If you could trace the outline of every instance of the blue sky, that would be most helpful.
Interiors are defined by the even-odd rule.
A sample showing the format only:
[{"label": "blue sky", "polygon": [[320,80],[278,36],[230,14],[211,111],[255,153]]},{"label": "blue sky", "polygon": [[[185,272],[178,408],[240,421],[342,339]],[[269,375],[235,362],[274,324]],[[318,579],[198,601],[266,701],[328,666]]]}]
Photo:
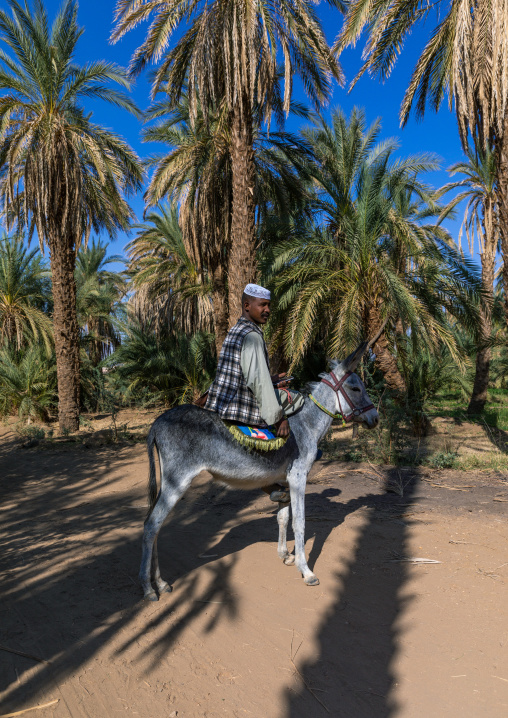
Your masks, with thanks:
[{"label": "blue sky", "polygon": [[[403,131],[399,125],[398,114],[402,98],[418,54],[434,24],[430,20],[426,26],[418,29],[410,38],[389,80],[383,84],[364,75],[349,95],[346,89],[335,86],[329,106],[323,113],[326,118],[331,108],[339,106],[347,113],[356,105],[365,109],[369,124],[380,116],[382,123],[381,138],[398,137],[400,141],[399,156],[405,156],[422,152],[435,152],[442,160],[442,170],[428,174],[428,181],[437,187],[451,180],[445,169],[463,157],[454,116],[445,102],[437,115],[429,109],[423,122],[418,122],[412,117]],[[76,60],[80,64],[99,59],[111,60],[126,67],[132,53],[143,40],[147,25],[143,24],[127,35],[116,46],[109,43],[115,0],[83,0],[79,8],[79,23],[85,30],[77,47]],[[94,120],[112,129],[123,136],[142,158],[155,149],[140,141],[140,122],[124,111],[98,102],[87,108],[94,111]],[[328,39],[332,43],[340,28],[342,19],[339,12],[322,2],[318,8]],[[361,47],[345,51],[341,59],[347,82],[355,76],[361,64]],[[138,105],[143,110],[149,105],[149,84],[146,73],[137,79],[131,94]],[[121,234],[111,243],[109,250],[111,254],[122,254],[129,237]],[[143,203],[141,194],[130,201],[140,222],[143,214]],[[52,20],[61,4],[60,0],[46,0],[45,5]],[[461,219],[460,214],[458,219],[446,225],[457,240]],[[305,101],[305,95],[300,84],[295,81],[294,98]],[[286,128],[293,131],[298,130],[298,122],[290,118]]]}]

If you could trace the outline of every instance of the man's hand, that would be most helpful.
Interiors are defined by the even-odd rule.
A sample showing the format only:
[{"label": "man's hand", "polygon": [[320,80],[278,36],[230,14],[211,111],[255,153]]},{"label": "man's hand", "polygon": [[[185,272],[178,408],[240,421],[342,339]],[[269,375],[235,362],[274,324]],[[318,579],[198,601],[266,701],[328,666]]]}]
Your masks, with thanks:
[{"label": "man's hand", "polygon": [[272,375],[271,377],[272,383],[278,388],[286,388],[289,386],[289,382],[286,382],[282,381],[285,376],[287,376],[287,372],[281,372],[283,373]]},{"label": "man's hand", "polygon": [[290,432],[290,430],[289,423],[287,419],[283,419],[278,425],[277,436],[280,437],[284,438],[289,436]]}]

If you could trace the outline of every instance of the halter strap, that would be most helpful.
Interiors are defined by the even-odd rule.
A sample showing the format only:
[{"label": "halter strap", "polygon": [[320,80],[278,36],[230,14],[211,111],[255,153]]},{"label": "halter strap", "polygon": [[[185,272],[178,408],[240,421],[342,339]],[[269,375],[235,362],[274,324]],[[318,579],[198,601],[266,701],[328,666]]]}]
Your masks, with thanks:
[{"label": "halter strap", "polygon": [[324,413],[335,419],[343,419],[343,414],[341,413],[335,414],[331,412],[327,409],[319,402],[318,402],[312,394],[310,394],[309,397]]},{"label": "halter strap", "polygon": [[342,396],[348,404],[351,411],[348,413],[341,412],[337,414],[333,414],[324,407],[311,395],[308,397],[325,413],[334,418],[341,418],[346,423],[352,420],[354,416],[358,416],[367,411],[375,408],[373,404],[370,404],[364,407],[359,408],[355,407],[353,403],[343,387],[344,382],[352,375],[352,372],[346,372],[339,381],[332,370],[329,375],[332,381],[327,381],[329,380],[324,378],[320,381],[330,387],[337,395],[337,397]]}]

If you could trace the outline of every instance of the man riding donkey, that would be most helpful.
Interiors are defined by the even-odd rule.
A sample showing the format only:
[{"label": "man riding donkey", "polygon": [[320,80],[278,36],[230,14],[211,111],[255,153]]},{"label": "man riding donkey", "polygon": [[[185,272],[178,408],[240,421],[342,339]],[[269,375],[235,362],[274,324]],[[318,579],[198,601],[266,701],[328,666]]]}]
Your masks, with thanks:
[{"label": "man riding donkey", "polygon": [[[271,428],[278,437],[288,438],[290,431],[287,417],[297,412],[303,405],[303,397],[297,392],[289,390],[285,373],[270,376],[268,352],[261,327],[266,324],[270,315],[271,292],[257,284],[247,284],[242,295],[242,315],[226,336],[219,357],[216,377],[209,390],[204,408],[217,413],[224,420],[260,429],[261,435]],[[282,486],[276,484],[263,488],[273,501],[289,502],[289,491]]]}]

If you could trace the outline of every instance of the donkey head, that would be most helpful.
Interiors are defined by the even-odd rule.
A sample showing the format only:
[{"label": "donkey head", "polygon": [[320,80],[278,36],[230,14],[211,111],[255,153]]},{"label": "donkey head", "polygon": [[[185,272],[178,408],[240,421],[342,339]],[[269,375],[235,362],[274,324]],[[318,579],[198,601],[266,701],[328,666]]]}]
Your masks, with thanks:
[{"label": "donkey head", "polygon": [[[336,411],[341,413],[351,421],[364,424],[369,429],[375,428],[379,421],[379,415],[366,391],[364,384],[354,372],[368,347],[368,343],[363,343],[343,361],[330,361],[331,371],[327,378],[335,387]],[[336,382],[332,381],[335,376]]]}]

